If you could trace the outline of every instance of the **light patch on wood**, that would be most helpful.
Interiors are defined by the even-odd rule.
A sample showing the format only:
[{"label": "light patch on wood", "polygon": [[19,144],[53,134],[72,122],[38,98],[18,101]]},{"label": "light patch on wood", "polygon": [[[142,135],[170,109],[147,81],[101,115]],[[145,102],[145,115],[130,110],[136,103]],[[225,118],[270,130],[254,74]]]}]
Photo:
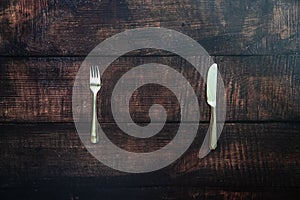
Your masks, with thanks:
[{"label": "light patch on wood", "polygon": [[[275,4],[273,10],[273,14],[272,23],[270,23],[270,33],[273,34],[277,34],[279,35],[281,39],[286,39],[290,38],[295,34],[297,33],[297,28],[299,21],[298,16],[297,5],[289,4],[290,3],[280,2],[282,3]],[[298,4],[296,1],[294,4]]]},{"label": "light patch on wood", "polygon": [[9,20],[9,23],[12,28],[18,26],[16,25],[21,24],[24,22],[28,20],[32,20],[38,15],[39,15],[41,10],[48,8],[48,4],[47,0],[21,0],[16,3],[16,4],[12,2],[11,1],[10,6],[3,11],[1,13],[1,20],[5,19],[5,18]]},{"label": "light patch on wood", "polygon": [[226,25],[226,21],[225,19],[223,9],[224,11],[224,6],[222,2],[224,1],[217,0],[215,1],[214,2],[214,3],[217,9],[216,9],[218,14],[218,18],[220,22],[220,23],[224,28]]},{"label": "light patch on wood", "polygon": [[250,38],[253,38],[255,34],[258,27],[260,27],[259,25],[260,19],[256,16],[253,14],[255,13],[251,14],[246,16],[244,21],[243,26],[242,34]]}]

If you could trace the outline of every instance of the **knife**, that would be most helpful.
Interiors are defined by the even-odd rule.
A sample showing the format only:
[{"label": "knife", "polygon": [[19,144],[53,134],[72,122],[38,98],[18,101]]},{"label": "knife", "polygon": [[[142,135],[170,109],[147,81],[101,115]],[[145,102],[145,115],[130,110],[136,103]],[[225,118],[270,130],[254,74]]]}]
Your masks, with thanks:
[{"label": "knife", "polygon": [[211,65],[208,71],[207,78],[207,102],[210,106],[211,108],[210,127],[210,133],[209,148],[212,150],[216,148],[217,146],[217,136],[216,117],[216,106],[217,86],[217,73],[218,71],[217,64],[215,63]]}]

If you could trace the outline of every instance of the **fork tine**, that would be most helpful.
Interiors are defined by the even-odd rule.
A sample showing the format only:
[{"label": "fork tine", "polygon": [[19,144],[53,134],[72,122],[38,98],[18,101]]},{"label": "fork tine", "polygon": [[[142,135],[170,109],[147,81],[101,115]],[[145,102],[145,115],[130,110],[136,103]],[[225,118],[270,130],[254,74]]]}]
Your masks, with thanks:
[{"label": "fork tine", "polygon": [[92,75],[93,72],[92,71],[92,66],[90,66],[90,77],[93,77],[93,73]]},{"label": "fork tine", "polygon": [[100,76],[99,69],[97,65],[95,67],[96,71],[96,75],[98,79]]},{"label": "fork tine", "polygon": [[94,77],[92,78],[96,78],[96,68],[97,67],[93,66],[93,71]]},{"label": "fork tine", "polygon": [[97,66],[94,66],[94,77],[97,78],[97,69],[96,71]]},{"label": "fork tine", "polygon": [[94,66],[92,65],[91,67],[92,77],[94,77]]},{"label": "fork tine", "polygon": [[94,64],[93,66],[93,78],[97,77],[96,76],[96,72]]}]

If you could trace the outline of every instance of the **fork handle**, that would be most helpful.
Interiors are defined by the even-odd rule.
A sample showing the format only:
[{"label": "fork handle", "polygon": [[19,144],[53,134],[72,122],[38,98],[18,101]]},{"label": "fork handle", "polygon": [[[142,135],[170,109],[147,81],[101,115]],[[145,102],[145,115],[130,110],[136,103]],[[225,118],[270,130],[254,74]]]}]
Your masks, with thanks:
[{"label": "fork handle", "polygon": [[93,97],[93,110],[92,119],[91,134],[91,143],[95,144],[98,143],[99,140],[97,132],[97,124],[96,126],[97,119],[96,121],[97,117],[97,113],[96,109],[97,103],[97,94],[94,94]]},{"label": "fork handle", "polygon": [[216,108],[212,106],[211,109],[211,122],[210,135],[209,148],[212,150],[216,149],[217,145],[217,134],[216,117]]}]

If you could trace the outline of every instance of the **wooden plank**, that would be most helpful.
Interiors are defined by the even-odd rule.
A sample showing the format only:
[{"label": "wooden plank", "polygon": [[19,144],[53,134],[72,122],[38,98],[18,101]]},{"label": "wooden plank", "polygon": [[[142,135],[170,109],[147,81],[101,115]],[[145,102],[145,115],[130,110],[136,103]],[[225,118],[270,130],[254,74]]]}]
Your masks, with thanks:
[{"label": "wooden plank", "polygon": [[[2,188],[21,188],[29,184],[53,187],[58,182],[77,187],[83,185],[87,187],[95,185],[100,188],[145,187],[166,187],[173,186],[207,188],[208,187],[238,190],[248,190],[258,191],[266,189],[278,189],[283,188],[300,189],[299,159],[300,153],[299,143],[300,137],[299,131],[300,123],[264,123],[260,124],[252,123],[242,123],[226,124],[218,144],[218,148],[203,159],[198,159],[197,154],[201,145],[203,136],[208,128],[208,124],[200,124],[198,134],[191,146],[185,154],[171,165],[159,171],[141,174],[129,174],[113,170],[105,166],[89,154],[81,142],[73,124],[0,124],[0,147],[0,182]],[[103,124],[102,126],[107,128],[106,134],[115,142],[131,148],[132,151],[137,150],[144,145],[120,136],[120,130],[115,128],[113,124]],[[146,143],[150,150],[170,139],[172,131],[176,133],[176,124],[166,124],[170,134],[158,134],[155,143],[150,142]],[[190,126],[199,126],[194,123]]]},{"label": "wooden plank", "polygon": [[265,199],[280,200],[285,199],[294,200],[298,200],[299,192],[295,189],[282,189],[279,191],[275,189],[264,189],[264,191],[256,191],[248,190],[236,191],[233,189],[203,188],[195,187],[152,187],[130,188],[108,188],[98,187],[94,185],[90,187],[86,187],[85,185],[75,186],[72,185],[68,187],[57,181],[55,186],[50,188],[46,186],[35,185],[31,187],[19,188],[13,189],[13,193],[11,189],[0,190],[1,197],[8,199],[84,199],[97,200],[101,197],[102,199],[117,200],[121,199],[126,200],[133,200],[137,199],[150,200],[156,199],[157,200],[166,200],[181,199],[188,200],[201,199],[205,200],[212,199],[229,200],[252,199],[259,199],[263,200]]},{"label": "wooden plank", "polygon": [[299,1],[292,0],[280,1],[263,1],[187,0],[182,1],[166,0],[153,0],[149,1],[139,0],[125,0],[119,1],[99,0],[85,1],[15,0],[1,1],[0,12],[1,29],[0,34],[0,55],[86,55],[99,43],[105,39],[117,33],[130,29],[142,27],[163,27],[173,29],[183,33],[198,41],[212,55],[250,55],[283,54],[296,54],[300,51],[299,16]]},{"label": "wooden plank", "polygon": [[[217,63],[225,85],[227,100],[227,121],[300,121],[300,67],[300,56],[282,56],[218,56],[213,58]],[[72,89],[76,74],[84,58],[80,57],[24,57],[20,58],[1,58],[0,78],[2,90],[0,90],[0,120],[8,122],[72,122]],[[205,86],[200,76],[189,63],[179,57],[173,56],[160,57],[154,56],[148,56],[140,57],[131,56],[120,58],[116,60],[102,78],[103,86],[98,97],[101,98],[101,108],[98,114],[101,121],[106,122],[113,122],[110,108],[110,98],[114,85],[124,73],[133,67],[150,62],[165,64],[174,68],[184,75],[190,82],[199,98],[200,103],[201,121],[209,121],[209,108],[205,101]],[[136,122],[149,122],[148,109],[155,101],[169,109],[168,121],[179,121],[179,106],[176,99],[169,91],[156,86],[141,89],[133,95],[130,108],[133,117]],[[91,107],[91,103],[85,106]]]}]

